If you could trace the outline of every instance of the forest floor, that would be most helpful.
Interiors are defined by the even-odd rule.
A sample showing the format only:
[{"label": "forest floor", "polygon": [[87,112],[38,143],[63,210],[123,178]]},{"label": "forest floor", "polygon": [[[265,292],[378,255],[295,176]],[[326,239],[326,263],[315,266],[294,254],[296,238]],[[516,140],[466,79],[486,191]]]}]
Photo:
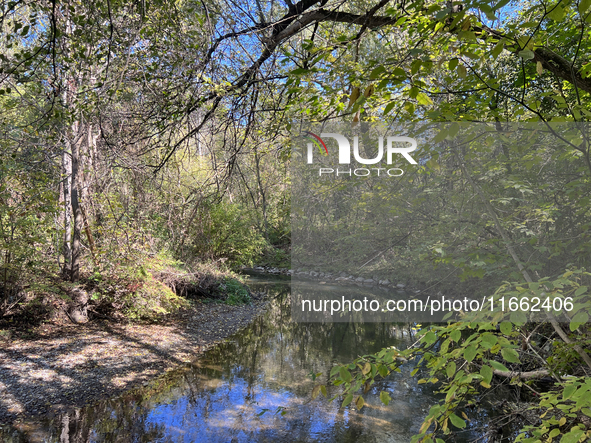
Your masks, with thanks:
[{"label": "forest floor", "polygon": [[200,354],[247,325],[264,309],[265,301],[255,301],[252,305],[231,306],[219,303],[206,303],[198,302],[192,307],[168,316],[158,324],[134,324],[94,321],[82,325],[47,323],[25,331],[13,331],[12,336],[0,336],[0,424],[10,424],[39,415],[58,413],[73,407],[82,407],[142,385],[167,371],[197,359]]}]

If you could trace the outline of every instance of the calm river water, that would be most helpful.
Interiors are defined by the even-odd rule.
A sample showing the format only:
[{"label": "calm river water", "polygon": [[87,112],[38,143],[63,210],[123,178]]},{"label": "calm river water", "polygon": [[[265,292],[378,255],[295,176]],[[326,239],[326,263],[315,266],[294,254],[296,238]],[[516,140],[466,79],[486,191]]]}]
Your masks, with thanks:
[{"label": "calm river water", "polygon": [[[0,435],[0,440],[10,442],[32,441],[70,443],[85,442],[404,442],[409,442],[413,434],[417,432],[429,407],[437,401],[431,385],[417,385],[417,379],[410,376],[413,364],[402,365],[402,372],[380,382],[365,396],[366,406],[359,412],[351,406],[341,409],[339,399],[331,403],[321,396],[312,402],[310,394],[314,384],[309,373],[322,373],[320,380],[325,382],[334,363],[347,362],[360,355],[375,352],[386,346],[407,347],[413,342],[410,326],[378,323],[335,323],[331,324],[297,323],[290,319],[289,279],[266,276],[251,276],[250,285],[254,291],[267,291],[271,298],[269,309],[244,330],[208,352],[197,362],[150,385],[141,392],[106,401],[73,414],[34,424],[25,434],[14,430]],[[453,441],[465,442],[476,439],[476,431],[454,432]],[[380,390],[387,390],[393,399],[389,406],[382,405],[378,397]],[[329,388],[329,397],[339,392]]]}]

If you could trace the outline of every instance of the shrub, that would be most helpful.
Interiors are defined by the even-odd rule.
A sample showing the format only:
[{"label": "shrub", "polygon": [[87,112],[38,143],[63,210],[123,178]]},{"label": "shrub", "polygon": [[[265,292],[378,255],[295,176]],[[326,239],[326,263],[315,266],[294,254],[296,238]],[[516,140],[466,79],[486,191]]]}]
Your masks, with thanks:
[{"label": "shrub", "polygon": [[251,304],[251,299],[249,291],[247,287],[239,281],[233,278],[225,278],[221,288],[227,295],[226,304],[230,305],[234,305]]}]

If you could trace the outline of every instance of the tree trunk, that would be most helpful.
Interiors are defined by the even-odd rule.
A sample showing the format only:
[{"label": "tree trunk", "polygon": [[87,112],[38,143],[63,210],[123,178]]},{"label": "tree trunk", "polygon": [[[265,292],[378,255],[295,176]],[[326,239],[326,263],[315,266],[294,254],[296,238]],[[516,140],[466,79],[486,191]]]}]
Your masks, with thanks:
[{"label": "tree trunk", "polygon": [[[79,189],[79,176],[80,146],[82,137],[76,136],[77,140],[72,146],[72,164],[71,187],[71,201],[73,220],[73,224],[71,273],[70,275],[71,281],[77,281],[80,276],[80,261],[81,245],[80,241],[83,218],[79,198],[80,194]],[[80,121],[73,124],[73,130],[74,134],[80,131]]]},{"label": "tree trunk", "polygon": [[72,254],[71,245],[72,234],[71,217],[71,203],[72,163],[70,153],[70,140],[66,135],[65,147],[62,156],[62,173],[64,177],[62,181],[63,195],[63,211],[64,233],[63,250],[64,262],[62,272],[66,276],[71,268]]},{"label": "tree trunk", "polygon": [[261,196],[262,212],[263,221],[264,237],[268,242],[269,236],[268,228],[267,211],[267,206],[266,195],[261,176],[260,171],[260,157],[258,153],[257,147],[255,145],[254,149],[255,163],[257,182],[259,190]]}]

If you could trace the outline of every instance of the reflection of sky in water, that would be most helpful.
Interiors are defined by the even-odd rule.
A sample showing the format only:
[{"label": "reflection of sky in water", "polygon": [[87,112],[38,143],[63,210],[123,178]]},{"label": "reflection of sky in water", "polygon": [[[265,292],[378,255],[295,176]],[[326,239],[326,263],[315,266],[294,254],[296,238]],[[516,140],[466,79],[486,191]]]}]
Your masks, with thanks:
[{"label": "reflection of sky in water", "polygon": [[[335,346],[316,347],[311,341],[301,353],[303,342],[299,334],[288,334],[289,325],[266,338],[264,351],[260,351],[255,358],[256,373],[252,375],[249,365],[251,355],[242,352],[241,339],[224,346],[219,354],[210,356],[199,364],[180,390],[172,389],[166,403],[155,404],[147,415],[146,426],[160,429],[162,433],[159,441],[190,442],[225,441],[239,442],[252,441],[409,441],[413,431],[418,430],[426,411],[435,400],[431,395],[424,394],[414,380],[403,381],[409,376],[410,368],[405,369],[403,374],[382,382],[365,395],[366,405],[360,412],[352,408],[339,409],[341,398],[331,403],[322,397],[311,402],[310,393],[314,384],[307,376],[310,370],[328,373],[336,355],[346,355],[350,360],[356,356],[348,342],[353,334],[361,334],[377,348],[400,341],[386,333],[387,343],[375,338],[374,324],[363,330],[337,325],[331,333],[339,338],[330,342]],[[394,399],[389,406],[384,406],[378,398],[380,390],[387,390]],[[307,325],[306,332],[312,336],[324,332],[316,325]],[[329,387],[329,398],[337,393],[338,389]],[[286,408],[286,415],[280,415],[281,408]]]},{"label": "reflection of sky in water", "polygon": [[[419,413],[407,414],[408,408],[390,408],[389,411],[372,402],[360,413],[347,409],[338,412],[337,404],[320,401],[311,402],[286,390],[279,392],[270,391],[259,385],[252,389],[245,380],[235,378],[230,382],[226,381],[214,389],[200,392],[192,402],[186,395],[167,404],[160,404],[154,407],[147,417],[146,426],[165,428],[161,441],[205,442],[210,441],[293,441],[297,440],[312,441],[347,440],[347,434],[363,439],[363,434],[371,434],[380,430],[393,432],[397,431],[402,441],[408,441],[410,434],[401,430],[386,417],[393,413],[402,414],[406,420],[414,416],[419,423]],[[274,413],[279,406],[287,407],[288,411],[284,416]],[[360,425],[363,420],[366,427],[371,423],[372,429],[364,432]],[[360,428],[355,432],[349,432],[351,425]],[[265,408],[270,410],[261,416],[256,415]]]},{"label": "reflection of sky in water", "polygon": [[[334,363],[350,361],[360,355],[377,351],[386,346],[404,347],[409,345],[408,328],[382,324],[298,324],[289,320],[288,285],[281,285],[272,290],[270,286],[255,288],[279,295],[266,313],[243,332],[210,351],[190,369],[175,375],[164,391],[140,401],[141,396],[118,398],[83,410],[75,422],[69,425],[70,442],[77,442],[75,435],[86,434],[90,442],[267,442],[317,441],[330,442],[408,442],[413,434],[417,433],[430,406],[436,402],[431,384],[418,385],[416,379],[410,376],[412,364],[402,365],[402,372],[376,383],[364,397],[366,406],[359,412],[351,406],[339,410],[342,399],[338,398],[332,403],[320,396],[312,402],[311,393],[314,383],[309,377],[310,371],[323,374],[316,383],[327,383],[329,398],[338,393],[338,388],[329,386],[327,376]],[[58,442],[63,434],[62,420],[45,423],[48,435],[44,442]],[[393,399],[388,406],[384,406],[379,399],[380,390],[387,390]],[[468,441],[476,436],[465,435],[465,439],[455,441]],[[277,412],[278,408],[286,408],[286,415]]]}]

